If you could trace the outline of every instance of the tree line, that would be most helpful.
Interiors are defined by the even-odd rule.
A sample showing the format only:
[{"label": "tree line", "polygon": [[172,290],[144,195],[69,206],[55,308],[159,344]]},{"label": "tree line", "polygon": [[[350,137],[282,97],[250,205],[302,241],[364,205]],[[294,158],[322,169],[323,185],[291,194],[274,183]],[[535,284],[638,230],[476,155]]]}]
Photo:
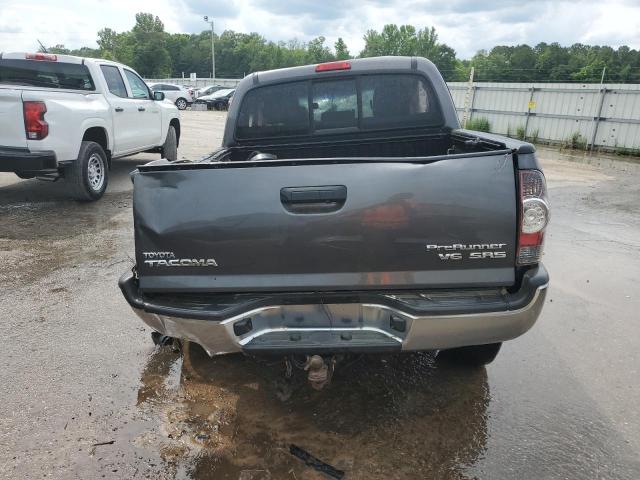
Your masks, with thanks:
[{"label": "tree line", "polygon": [[[424,56],[434,62],[447,81],[466,81],[473,66],[475,81],[514,82],[600,82],[604,70],[604,81],[610,83],[640,83],[640,51],[624,46],[617,48],[577,44],[567,47],[554,43],[540,43],[536,45],[497,46],[488,51],[482,50],[470,59],[458,59],[454,49],[439,41],[435,28],[417,29],[411,25],[387,24],[380,31],[368,30],[364,36],[365,45],[362,51],[356,54],[352,53],[342,38],[338,38],[333,46],[327,45],[325,37],[319,36],[307,42],[292,40],[285,42],[272,42],[257,33],[242,33],[229,30],[214,35],[216,72],[217,78],[240,78],[252,72],[257,71],[359,57],[386,55]],[[105,27],[97,33],[97,48],[84,47],[72,50],[60,45],[48,48],[49,52],[115,60],[131,66],[146,78],[163,78],[187,76],[193,72],[199,77],[209,77],[211,73],[211,32],[206,30],[198,34],[171,34],[165,31],[163,21],[149,13],[137,13],[135,26],[130,31],[118,32]]]}]

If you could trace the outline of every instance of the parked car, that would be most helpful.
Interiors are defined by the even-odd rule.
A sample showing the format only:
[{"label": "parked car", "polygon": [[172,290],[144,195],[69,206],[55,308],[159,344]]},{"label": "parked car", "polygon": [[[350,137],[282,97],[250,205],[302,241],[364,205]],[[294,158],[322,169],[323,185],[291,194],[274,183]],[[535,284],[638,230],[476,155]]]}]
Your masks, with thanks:
[{"label": "parked car", "polygon": [[549,277],[541,261],[545,231],[549,216],[545,179],[533,145],[502,136],[461,129],[449,90],[435,66],[424,58],[378,57],[254,73],[241,81],[227,117],[222,147],[205,160],[176,164],[159,160],[138,168],[133,174],[136,266],[119,280],[124,296],[143,321],[158,333],[199,343],[211,356],[233,352],[307,356],[293,365],[304,365],[313,386],[323,386],[341,353],[440,351],[437,355],[470,365],[484,365],[494,360],[503,342],[518,337],[532,327],[543,308]]},{"label": "parked car", "polygon": [[203,96],[198,98],[195,103],[203,104],[207,104],[207,109],[222,110],[227,110],[229,106],[230,101],[236,89],[223,89],[217,91],[212,94]]},{"label": "parked car", "polygon": [[222,90],[227,88],[227,87],[216,85],[210,85],[212,86],[208,86],[198,89],[195,93],[194,98],[198,98],[202,96],[209,95],[219,90]]},{"label": "parked car", "polygon": [[193,103],[194,99],[190,90],[186,87],[178,85],[161,83],[150,83],[149,86],[153,92],[159,91],[163,92],[166,98],[174,103],[179,110],[184,110]]},{"label": "parked car", "polygon": [[101,198],[107,187],[111,160],[145,151],[159,152],[166,160],[176,160],[180,134],[179,114],[175,106],[164,101],[164,94],[160,92],[152,93],[138,74],[125,65],[105,60],[39,53],[0,53],[0,117],[2,124],[0,131],[0,171],[16,173],[21,178],[36,178],[67,181],[74,196],[82,200],[95,200]]}]

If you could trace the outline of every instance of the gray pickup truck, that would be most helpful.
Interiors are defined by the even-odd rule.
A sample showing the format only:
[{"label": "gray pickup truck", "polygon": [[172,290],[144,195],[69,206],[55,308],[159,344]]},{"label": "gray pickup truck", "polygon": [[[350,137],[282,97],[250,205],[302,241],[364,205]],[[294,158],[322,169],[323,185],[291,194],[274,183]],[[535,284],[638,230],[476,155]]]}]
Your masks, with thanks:
[{"label": "gray pickup truck", "polygon": [[199,343],[211,356],[235,352],[307,356],[321,372],[327,359],[346,352],[436,351],[468,364],[481,365],[494,360],[502,342],[520,336],[535,323],[544,302],[549,276],[540,261],[549,213],[544,176],[532,145],[504,137],[461,129],[448,88],[434,65],[424,58],[384,57],[335,62],[255,73],[241,80],[229,110],[222,147],[203,160],[188,162],[156,161],[140,167],[133,173],[136,267],[121,278],[120,287],[131,307],[145,323],[158,333]]}]

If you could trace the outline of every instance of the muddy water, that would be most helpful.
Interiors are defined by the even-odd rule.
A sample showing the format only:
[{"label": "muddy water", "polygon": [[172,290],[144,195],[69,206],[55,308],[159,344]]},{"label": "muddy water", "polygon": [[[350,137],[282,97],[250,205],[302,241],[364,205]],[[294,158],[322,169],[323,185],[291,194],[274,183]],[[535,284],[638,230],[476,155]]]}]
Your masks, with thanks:
[{"label": "muddy water", "polygon": [[233,355],[211,359],[197,346],[187,344],[182,356],[168,347],[158,347],[152,352],[141,375],[136,405],[147,422],[137,436],[127,432],[130,442],[148,455],[159,455],[163,474],[178,479],[313,479],[330,478],[308,467],[288,452],[292,443],[345,473],[347,479],[369,479],[572,478],[605,478],[636,479],[640,468],[637,457],[615,430],[582,388],[566,371],[566,365],[560,364],[546,371],[546,376],[532,375],[544,368],[535,344],[543,340],[539,337],[525,347],[528,353],[506,350],[506,361],[495,367],[470,370],[439,362],[430,354],[352,357],[339,364],[331,384],[319,393],[307,387],[303,372],[297,372],[288,384],[284,379],[284,365],[278,361]]},{"label": "muddy water", "polygon": [[[466,468],[484,454],[487,435],[486,409],[490,398],[485,369],[467,371],[448,366],[436,367],[432,356],[424,354],[349,358],[337,368],[333,383],[318,393],[307,386],[302,371],[285,385],[283,363],[257,360],[235,355],[210,360],[200,348],[189,345],[184,361],[167,348],[157,353],[143,373],[138,399],[140,408],[158,413],[159,427],[165,438],[163,456],[179,478],[217,479],[222,478],[241,478],[251,472],[251,478],[326,478],[310,469],[288,452],[291,444],[300,446],[315,456],[348,473],[348,478],[411,478],[417,475],[434,478],[464,478]],[[288,400],[282,400],[284,390],[290,390]]]}]

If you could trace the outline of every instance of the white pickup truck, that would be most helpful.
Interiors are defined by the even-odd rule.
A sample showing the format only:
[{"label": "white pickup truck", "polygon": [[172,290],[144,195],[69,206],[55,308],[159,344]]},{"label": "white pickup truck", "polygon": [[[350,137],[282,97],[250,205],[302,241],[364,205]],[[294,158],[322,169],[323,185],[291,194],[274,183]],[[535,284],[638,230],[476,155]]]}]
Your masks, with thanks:
[{"label": "white pickup truck", "polygon": [[145,151],[157,152],[169,160],[176,160],[180,134],[180,123],[178,110],[171,102],[165,101],[163,92],[152,92],[138,74],[127,66],[112,61],[42,53],[0,53],[0,172],[14,172],[21,178],[37,178],[49,180],[63,179],[71,184],[74,197],[81,200],[98,200],[107,188],[109,167],[113,159]]}]

